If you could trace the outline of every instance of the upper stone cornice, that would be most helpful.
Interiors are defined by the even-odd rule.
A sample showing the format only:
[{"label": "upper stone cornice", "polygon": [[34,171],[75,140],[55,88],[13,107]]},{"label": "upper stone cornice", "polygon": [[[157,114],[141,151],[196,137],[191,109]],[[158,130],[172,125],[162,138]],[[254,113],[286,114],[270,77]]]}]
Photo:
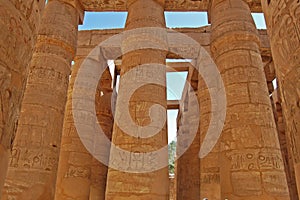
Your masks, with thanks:
[{"label": "upper stone cornice", "polygon": [[[126,11],[127,9],[127,0],[80,0],[83,7],[85,11]],[[208,9],[209,1],[211,0],[165,0],[165,11],[207,11]],[[246,0],[248,3],[250,7],[252,12],[262,12],[261,4],[261,0]]]}]

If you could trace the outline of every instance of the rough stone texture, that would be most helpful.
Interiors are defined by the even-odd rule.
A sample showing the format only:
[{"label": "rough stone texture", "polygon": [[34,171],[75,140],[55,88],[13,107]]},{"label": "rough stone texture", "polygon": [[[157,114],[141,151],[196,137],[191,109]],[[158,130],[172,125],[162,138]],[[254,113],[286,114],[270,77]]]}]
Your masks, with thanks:
[{"label": "rough stone texture", "polygon": [[[180,41],[180,45],[177,41],[172,39],[174,34],[174,31],[185,34],[192,38],[196,41],[208,51],[210,51],[210,41],[211,29],[209,25],[204,27],[196,28],[175,28],[167,33],[167,37],[169,49],[167,56],[167,58],[174,59],[179,58],[179,57],[170,52],[176,52],[179,50],[185,53],[184,54],[185,58],[193,59],[198,56],[197,52],[193,49],[187,49],[184,41]],[[82,56],[86,55],[97,45],[109,38],[115,35],[122,33],[123,29],[113,29],[111,30],[97,30],[79,31],[78,38],[78,42],[77,55]],[[259,30],[259,36],[261,44],[260,49],[262,57],[270,58],[271,54],[269,41],[266,30]],[[101,48],[106,59],[115,59],[116,55],[120,55],[121,49],[120,43],[119,45],[113,46],[105,47]]]},{"label": "rough stone texture", "polygon": [[222,166],[220,169],[221,191],[221,199],[241,199],[245,200],[256,199],[289,199],[289,195],[284,170],[284,166],[272,111],[267,89],[266,80],[264,76],[262,61],[259,50],[259,41],[258,34],[251,16],[249,7],[244,0],[213,0],[211,7],[212,39],[211,50],[217,65],[222,76],[226,91],[227,101],[227,113],[225,125],[222,133],[220,147],[220,162]]},{"label": "rough stone texture", "polygon": [[[107,180],[106,200],[123,200],[128,199],[137,200],[141,199],[146,200],[167,200],[169,197],[169,178],[167,166],[161,169],[145,173],[130,173],[119,171],[113,168],[109,168]],[[140,138],[131,136],[124,132],[115,122],[113,131],[112,142],[119,147],[130,152],[130,157],[121,157],[111,150],[110,161],[123,170],[135,169],[137,172],[142,168],[150,169],[155,169],[156,165],[156,157],[150,160],[146,160],[141,164],[136,165],[135,159],[141,160],[145,154],[159,149],[167,145],[167,135],[166,122],[163,128],[156,135],[149,138]],[[124,74],[130,70],[142,64],[155,63],[165,64],[166,54],[167,52],[155,49],[143,49],[127,52],[122,59],[122,66],[119,91],[116,108],[116,116],[120,111],[120,106],[123,106],[122,102],[125,94],[121,92],[122,87],[131,88],[130,84],[137,84],[134,82],[149,76],[166,82],[166,68],[161,68],[156,71],[145,73],[141,70],[133,79],[135,79],[128,85],[122,84]],[[130,99],[129,106],[129,111],[134,122],[140,126],[145,126],[150,123],[149,111],[150,107],[155,104],[159,104],[165,108],[167,107],[166,94],[166,87],[158,85],[149,84],[137,90]],[[129,30],[142,27],[165,27],[164,12],[162,5],[163,1],[150,0],[145,2],[144,0],[131,1],[131,3],[128,7],[128,16],[125,29]],[[128,48],[132,44],[123,43],[123,48]],[[160,42],[165,43],[166,37],[159,38]],[[148,41],[146,36],[144,42]],[[167,150],[165,157],[167,160]],[[143,42],[142,38],[139,39]]]},{"label": "rough stone texture", "polygon": [[[188,199],[191,200],[200,200],[200,160],[198,156],[199,151],[200,147],[200,132],[198,131],[195,136],[192,142],[188,149],[181,155],[177,155],[178,158],[176,162],[176,200]],[[179,137],[177,137],[177,153],[183,151],[184,148],[186,148],[188,138],[194,136],[190,131],[191,122],[194,120],[197,120],[197,109],[194,109],[194,105],[198,104],[198,102],[193,102],[191,95],[197,95],[198,79],[198,72],[192,67],[190,67],[187,78],[188,84],[186,84],[183,92],[182,101],[179,112],[178,116],[180,117],[177,121],[178,131],[178,135],[182,135]]]},{"label": "rough stone texture", "polygon": [[[114,107],[112,99],[113,93],[111,88],[112,84],[112,78],[108,68],[106,70],[100,79],[99,88],[97,92],[96,103],[96,110],[97,114],[98,122],[107,138],[111,140],[112,135],[113,121],[113,115],[112,115]],[[89,200],[104,200],[105,196],[107,177],[108,167],[100,162],[94,157],[91,163],[91,180],[90,193]],[[107,159],[109,159],[109,154],[107,154]],[[100,153],[102,152],[97,152]]]},{"label": "rough stone texture", "polygon": [[286,133],[286,127],[282,111],[282,107],[281,105],[282,103],[279,92],[279,88],[278,88],[272,93],[271,100],[271,101],[273,105],[273,110],[277,127],[279,140],[282,154],[283,156],[285,167],[285,171],[287,179],[288,187],[289,187],[290,199],[293,200],[298,200],[299,198],[297,190],[293,161],[291,155],[290,149],[288,147]]},{"label": "rough stone texture", "polygon": [[41,12],[44,5],[43,1],[30,0],[16,1],[1,0],[0,3],[0,22],[1,26],[0,35],[0,106],[0,175],[0,195],[1,195],[8,166],[10,151],[15,135],[20,108],[28,72],[28,65],[30,61],[36,39],[36,35],[40,19]]},{"label": "rough stone texture", "polygon": [[[210,0],[166,0],[165,2],[164,9],[167,11],[207,11]],[[84,6],[85,10],[90,11],[125,11],[127,10],[128,2],[130,2],[130,0],[116,0],[112,1],[100,0],[96,1],[88,0],[81,0],[82,5]],[[262,12],[261,7],[261,1],[259,0],[247,0],[252,12]]]},{"label": "rough stone texture", "polygon": [[74,56],[77,37],[77,28],[79,19],[77,9],[69,4],[67,4],[55,0],[48,2],[44,11],[31,63],[18,126],[16,137],[14,143],[9,165],[9,169],[5,185],[6,188],[2,199],[34,199],[53,200],[54,196],[55,184],[59,151],[63,120],[71,62]]},{"label": "rough stone texture", "polygon": [[169,188],[170,192],[170,195],[169,200],[176,200],[176,191],[175,178],[172,176],[170,176],[169,178],[170,186],[170,190]]},{"label": "rough stone texture", "polygon": [[[2,199],[28,199],[53,200],[57,176],[56,199],[122,200],[133,199],[167,199],[170,192],[170,199],[236,199],[251,200],[256,199],[279,200],[288,199],[288,186],[291,200],[298,199],[296,187],[300,188],[300,146],[299,129],[300,109],[299,32],[300,2],[290,0],[267,0],[262,2],[268,26],[274,62],[272,62],[269,40],[265,30],[256,30],[250,15],[250,10],[259,13],[262,9],[260,0],[149,0],[118,0],[114,1],[70,0],[49,0],[38,37],[36,35],[44,2],[31,0],[11,1],[1,0],[0,5],[1,25],[0,38],[0,77],[0,191],[3,184],[8,164],[9,170]],[[123,29],[82,31],[78,40],[77,56],[69,90],[69,101],[64,115],[71,61],[75,53],[78,22],[83,21],[83,9],[97,11],[129,11],[125,30],[151,26],[158,27],[165,27],[163,11],[209,11],[209,16],[212,26],[190,29],[174,29],[190,36],[212,53],[217,63],[224,81],[227,94],[228,112],[222,138],[213,151],[199,163],[197,155],[199,146],[203,140],[210,118],[210,105],[209,94],[204,82],[199,78],[199,92],[201,115],[201,129],[191,146],[176,163],[176,182],[169,185],[167,168],[143,174],[132,174],[109,169],[107,191],[106,188],[107,168],[88,153],[81,143],[74,125],[72,106],[72,83],[82,60],[97,44],[114,35],[121,33]],[[199,54],[191,47],[179,46],[171,30],[158,37],[154,36],[150,42],[168,44],[169,52],[149,49],[132,51],[123,55],[121,65],[117,66],[121,71],[121,88],[127,87],[123,79],[126,73],[138,65],[151,62],[165,64],[165,58],[180,58],[170,52],[174,50],[184,50],[186,58],[195,58]],[[130,137],[115,123],[113,141],[119,147],[132,152],[129,158],[111,154],[111,163],[123,169],[138,168],[135,164],[145,153],[167,145],[166,126],[156,136],[145,139]],[[147,126],[150,122],[148,112],[153,103],[167,107],[165,86],[147,85],[137,90],[130,100],[129,110],[133,120],[140,126]],[[100,82],[95,99],[98,122],[109,139],[112,130],[111,95],[111,78],[107,70]],[[120,41],[114,46],[103,47],[101,51],[106,60],[113,58],[125,48],[134,46],[134,43]],[[183,132],[189,133],[189,126],[194,117],[187,113],[185,104],[180,113],[182,120]],[[165,69],[148,71],[145,75],[165,81]],[[274,91],[272,83],[275,77],[275,69],[281,92]],[[27,84],[19,122],[17,121],[26,80]],[[187,105],[196,103],[189,100],[189,91],[183,95]],[[123,107],[124,93],[118,99],[118,108]],[[268,94],[272,95],[275,124]],[[61,153],[60,148],[63,119],[65,118]],[[132,84],[143,78],[143,71],[133,80]],[[36,39],[37,41],[30,68],[28,68]],[[156,163],[151,161],[144,166],[155,168]],[[170,107],[176,107],[178,103],[172,101]],[[149,42],[149,38],[142,38],[141,42]],[[83,125],[89,125],[89,120],[83,120]],[[185,141],[178,140],[179,146],[184,145]],[[56,174],[59,156],[60,160],[58,174]],[[16,124],[18,124],[17,133],[15,138]],[[193,87],[198,84],[191,81]],[[13,145],[11,157],[9,151]]]},{"label": "rough stone texture", "polygon": [[269,35],[276,72],[280,88],[282,101],[282,108],[283,114],[286,124],[286,133],[288,146],[294,165],[295,175],[299,194],[300,189],[300,125],[299,121],[300,117],[300,78],[299,80],[300,72],[300,59],[299,55],[300,45],[299,35],[300,27],[300,5],[299,1],[288,0],[286,1],[263,1],[262,7],[266,17],[267,26]]},{"label": "rough stone texture", "polygon": [[[106,179],[107,173],[107,167],[91,155],[81,141],[74,124],[72,106],[72,96],[74,89],[74,83],[81,65],[85,61],[92,58],[81,57],[77,56],[74,60],[75,64],[73,68],[69,88],[65,115],[63,132],[59,162],[56,189],[56,200],[71,199],[86,200],[84,199],[97,200],[104,200],[105,198]],[[108,138],[111,139],[113,119],[112,120],[111,102],[112,88],[111,90],[112,80],[108,69],[107,67],[105,72],[100,79],[95,98],[95,106],[99,124]],[[86,124],[84,125],[90,124],[92,131],[94,128],[95,124],[86,123],[86,120],[81,120]],[[84,104],[88,101],[86,98],[81,100]],[[90,140],[93,141],[94,134],[90,135]],[[81,110],[82,113],[85,112]],[[107,155],[108,160],[109,155]]]},{"label": "rough stone texture", "polygon": [[[220,143],[218,142],[209,154],[205,157],[201,159],[199,168],[200,172],[200,199],[205,199],[205,198],[209,199],[220,200],[221,199],[220,176],[220,168],[219,153]],[[200,107],[200,136],[199,141],[202,147],[204,139],[208,130],[209,124],[211,117],[211,106],[210,95],[207,87],[201,75],[199,75],[198,82],[198,95]]]}]

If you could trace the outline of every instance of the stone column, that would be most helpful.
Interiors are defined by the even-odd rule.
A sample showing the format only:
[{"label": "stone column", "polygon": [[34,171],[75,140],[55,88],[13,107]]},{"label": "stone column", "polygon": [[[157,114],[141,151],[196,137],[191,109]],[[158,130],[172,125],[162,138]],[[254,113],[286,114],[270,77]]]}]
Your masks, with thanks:
[{"label": "stone column", "polygon": [[[58,200],[70,199],[95,200],[104,200],[106,183],[107,167],[91,155],[87,150],[78,134],[77,129],[74,123],[73,109],[72,105],[73,99],[74,86],[80,66],[86,61],[95,63],[96,65],[98,62],[89,57],[81,57],[77,56],[74,60],[75,64],[72,71],[69,88],[65,114],[59,161],[57,178],[55,199]],[[96,109],[96,113],[98,118],[98,122],[104,132],[109,139],[111,138],[112,126],[111,97],[112,92],[111,85],[112,80],[108,68],[107,68],[100,79],[94,99],[94,105]],[[86,96],[90,94],[88,90],[85,90],[80,102],[86,105],[89,100]],[[82,119],[82,125],[89,126],[92,131],[97,124],[90,123]],[[79,77],[80,84],[89,84],[83,81],[90,80],[90,77]],[[93,141],[95,136],[91,133],[89,136],[88,140]],[[81,112],[87,114],[88,111],[81,110]],[[79,103],[79,98],[75,100]]]},{"label": "stone column", "polygon": [[[220,177],[219,149],[220,143],[218,142],[209,154],[200,160],[200,168],[199,166],[200,174],[200,200],[207,198],[208,199],[219,200],[221,199]],[[211,104],[209,91],[204,80],[201,75],[199,75],[198,82],[198,94],[200,109],[200,136],[199,140],[201,147],[204,143],[204,139],[208,130],[210,123],[212,111],[211,110]]]},{"label": "stone column", "polygon": [[220,162],[222,165],[220,170],[221,190],[221,199],[241,199],[245,200],[260,199],[289,199],[289,195],[284,170],[284,166],[279,144],[277,132],[263,69],[262,61],[259,49],[260,42],[256,28],[254,24],[248,4],[243,0],[213,0],[211,6],[210,11],[212,27],[211,44],[211,49],[214,59],[222,76],[226,91],[227,101],[227,113],[225,125],[222,134],[220,142]]},{"label": "stone column", "polygon": [[300,2],[291,0],[283,1],[275,1],[262,1],[262,5],[265,16],[270,40],[273,59],[274,61],[276,74],[279,84],[282,101],[282,108],[283,114],[286,124],[286,132],[288,147],[294,164],[296,181],[299,194],[300,191],[300,125],[299,121],[300,117],[300,59],[299,53],[300,49]]},{"label": "stone column", "polygon": [[79,14],[78,5],[72,1],[63,1],[53,0],[48,2],[43,14],[34,53],[32,58],[25,92],[16,136],[9,165],[8,177],[6,181],[7,195],[9,199],[36,199],[53,200],[54,196],[56,175],[57,169],[64,112],[66,100],[70,71],[71,62],[74,56],[77,38],[77,28],[79,20]]},{"label": "stone column", "polygon": [[15,135],[21,102],[23,97],[28,71],[28,65],[32,56],[34,46],[42,9],[43,9],[45,2],[33,0],[13,1],[3,0],[0,3],[0,24],[1,26],[0,35],[0,106],[1,110],[0,115],[0,196],[1,196],[9,160],[10,152]]},{"label": "stone column", "polygon": [[[108,139],[111,140],[112,135],[113,121],[113,117],[112,113],[114,105],[111,104],[113,103],[112,98],[113,92],[111,88],[112,84],[112,78],[108,67],[102,76],[99,85],[98,93],[96,97],[96,108],[98,123],[101,128]],[[89,200],[105,200],[105,194],[107,177],[108,167],[104,164],[99,161],[95,158],[93,158],[91,164],[91,178],[90,193]],[[107,159],[109,159],[109,155],[107,155]]]},{"label": "stone column", "polygon": [[[195,88],[191,87],[193,80],[189,80],[190,84],[186,84],[186,97],[184,100],[185,102],[182,109],[181,122],[178,135],[182,135],[177,137],[177,152],[181,152],[187,146],[187,142],[188,138],[194,137],[192,143],[182,155],[177,159],[176,168],[176,188],[177,186],[176,195],[176,199],[180,200],[184,199],[195,200],[200,200],[200,161],[199,157],[200,141],[200,134],[199,130],[194,136],[189,127],[193,125],[192,121],[195,120],[199,123],[197,115],[199,115],[198,110],[194,108],[198,103],[197,98],[192,98],[191,95],[195,95],[197,92],[197,82]],[[190,71],[188,77],[191,77]]]},{"label": "stone column", "polygon": [[[148,138],[142,138],[144,133],[134,130],[126,132],[121,129],[116,122],[115,122],[113,132],[112,140],[113,144],[128,153],[122,154],[114,149],[111,150],[110,163],[115,168],[109,168],[107,179],[106,200],[119,200],[128,199],[137,200],[141,199],[146,200],[167,200],[169,192],[169,178],[167,164],[167,136],[166,123],[164,122],[163,128],[159,130],[157,134]],[[149,84],[138,88],[130,98],[129,102],[125,98],[128,92],[137,84],[146,79],[157,80],[164,83],[166,82],[166,67],[154,65],[152,63],[161,64],[165,64],[165,61],[167,52],[159,49],[150,49],[149,44],[166,46],[166,33],[161,31],[157,34],[150,32],[145,35],[139,35],[131,40],[128,38],[122,43],[122,48],[127,49],[131,49],[142,44],[148,48],[140,49],[127,52],[123,55],[121,72],[120,85],[116,106],[115,120],[118,120],[116,116],[122,117],[123,110],[129,111],[133,122],[141,128],[150,124],[151,120],[149,114],[149,110],[152,105],[159,104],[164,108],[167,108],[166,93],[166,87],[154,84]],[[125,29],[130,30],[137,28],[148,27],[165,27],[164,10],[164,1],[152,0],[130,0],[127,1],[128,11],[128,16]],[[163,162],[156,158],[165,157],[166,168],[156,169]],[[162,148],[166,146],[166,151],[159,155],[159,153],[152,153],[153,157],[149,157],[150,153]],[[124,78],[130,70],[136,70],[134,74],[130,79]],[[145,64],[152,64],[147,68],[138,69],[137,66]],[[157,121],[157,111],[152,113],[156,118],[153,119]],[[167,114],[165,109],[162,114]],[[132,121],[128,119],[128,125]],[[140,173],[144,170],[148,172]],[[129,103],[128,108],[126,103]]]}]

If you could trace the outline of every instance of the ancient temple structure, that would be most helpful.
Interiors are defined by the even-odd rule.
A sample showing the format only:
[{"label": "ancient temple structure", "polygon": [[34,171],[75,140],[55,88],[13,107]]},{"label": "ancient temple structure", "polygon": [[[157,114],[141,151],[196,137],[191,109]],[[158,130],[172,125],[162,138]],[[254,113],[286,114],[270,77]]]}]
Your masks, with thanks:
[{"label": "ancient temple structure", "polygon": [[[75,0],[0,0],[0,149],[0,200],[205,200],[299,200],[300,186],[300,1],[293,0]],[[125,29],[78,31],[78,25],[83,24],[85,11],[103,12],[108,11],[128,11]],[[198,11],[207,12],[210,25],[196,28],[166,28],[164,11]],[[168,141],[166,113],[168,109],[178,109],[177,126],[177,149],[174,175],[169,178],[168,165]],[[188,72],[181,100],[167,100],[166,72]],[[264,13],[268,30],[258,30],[250,13]],[[273,81],[277,81],[278,88],[273,87]],[[170,63],[168,59],[176,60]]]}]

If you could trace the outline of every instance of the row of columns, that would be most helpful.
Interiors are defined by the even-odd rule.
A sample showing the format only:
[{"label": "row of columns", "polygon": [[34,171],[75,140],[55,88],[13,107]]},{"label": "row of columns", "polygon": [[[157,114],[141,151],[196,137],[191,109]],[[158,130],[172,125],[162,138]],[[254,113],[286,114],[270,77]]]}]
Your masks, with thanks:
[{"label": "row of columns", "polygon": [[[30,9],[39,9],[38,4],[34,1],[25,14],[17,10],[18,6],[11,4],[2,5],[0,9],[8,5],[10,9],[1,9],[3,15],[11,16],[10,11],[17,11],[24,22],[28,22],[29,15],[36,19],[36,23],[31,24],[18,22],[12,18],[1,19],[7,30],[13,27],[19,27],[18,31],[9,36],[2,32],[4,45],[6,41],[15,41],[15,46],[2,51],[3,55],[1,91],[1,104],[3,112],[1,116],[0,183],[4,181],[6,168],[10,163],[6,181],[6,190],[3,194],[4,200],[10,196],[16,199],[54,199],[56,185],[56,199],[85,199],[95,195],[95,199],[103,199],[106,175],[105,168],[88,154],[80,142],[72,121],[72,83],[76,76],[76,69],[72,75],[65,118],[64,115],[71,64],[76,50],[77,28],[83,12],[77,1],[52,0],[48,2],[43,14],[30,66],[15,139],[12,139],[15,131],[18,111],[27,75],[26,65],[30,60],[27,53],[31,51],[35,42],[34,35],[39,23],[38,14],[30,15]],[[242,0],[212,0],[210,11],[212,27],[211,51],[222,76],[227,95],[227,116],[224,129],[220,141],[213,152],[219,162],[214,167],[220,184],[220,199],[289,199],[288,191],[280,149],[259,50],[259,39],[248,4]],[[277,1],[264,1],[263,6],[266,16],[276,70],[281,90],[284,117],[286,122],[288,142],[291,149],[296,177],[300,174],[299,159],[299,117],[300,110],[299,101],[299,57],[297,56],[299,43],[299,3],[295,2],[281,3]],[[106,199],[168,199],[168,169],[164,168],[147,173],[138,173],[134,174],[110,168],[107,176]],[[124,160],[112,151],[109,159],[128,169],[133,167],[131,157],[161,148],[167,144],[166,123],[158,135],[145,139],[128,136],[115,122],[111,141],[116,145],[135,154]],[[145,2],[141,0],[131,0],[127,2],[129,12],[125,29],[130,30],[145,27],[165,27],[164,10],[164,1],[152,0]],[[129,111],[134,121],[141,126],[149,125],[148,111],[152,105],[157,103],[166,108],[166,92],[164,87],[153,84],[145,86],[140,90],[136,91],[130,101]],[[143,49],[130,51],[123,55],[119,97],[116,106],[116,115],[121,112],[123,93],[130,85],[122,84],[122,76],[139,65],[151,63],[165,64],[167,52],[162,50]],[[165,69],[159,68],[152,76],[165,83]],[[210,114],[201,109],[201,127],[205,128],[206,119]],[[148,69],[133,78],[137,82],[149,75]],[[109,97],[112,93],[106,88],[99,88],[99,92]],[[100,111],[100,116],[111,119],[111,114]],[[202,160],[201,169],[209,166],[209,161]],[[111,124],[105,124],[107,132],[109,138]],[[19,44],[16,40],[26,33],[31,36],[23,37]],[[9,149],[13,140],[13,146],[9,163]],[[201,191],[205,191],[205,183],[200,181]],[[17,53],[12,61],[8,56],[13,52]],[[203,96],[203,90],[201,85],[197,96]],[[130,44],[124,43],[122,47],[131,49]],[[18,52],[13,50],[17,45],[21,45]],[[75,64],[77,69],[81,61],[76,60]],[[155,95],[149,95],[149,91],[155,91]],[[160,42],[166,42],[163,35]],[[10,66],[20,66],[19,70]],[[200,106],[206,104],[200,100]],[[83,160],[74,161],[75,157]],[[298,191],[300,185],[297,178]],[[291,61],[287,64],[286,57]],[[144,42],[150,42],[145,37]]]},{"label": "row of columns", "polygon": [[[226,91],[227,101],[227,115],[224,129],[220,140],[215,146],[211,153],[200,161],[200,199],[251,199],[255,198],[264,199],[298,199],[297,192],[292,189],[292,184],[289,192],[284,169],[284,165],[277,134],[277,128],[274,120],[259,50],[259,40],[249,7],[245,1],[238,0],[211,1],[210,14],[212,26],[211,47],[211,52],[222,76]],[[278,39],[288,32],[282,31],[288,28],[284,22],[280,22],[280,14],[289,12],[295,22],[288,21],[295,30],[295,34],[298,29],[296,19],[299,6],[296,2],[284,3],[271,0],[267,8],[267,0],[263,7],[268,18],[268,11],[271,19],[276,18],[276,23],[281,25],[276,36],[271,43],[272,51],[277,43],[276,50],[282,53],[295,52],[292,63],[289,63],[290,69],[284,69],[286,61],[282,55],[281,68],[275,70],[283,71],[294,78],[288,78],[291,88],[286,87],[282,84],[278,84],[283,91],[287,89],[286,94],[290,95],[287,101],[290,103],[289,107],[293,112],[289,110],[286,119],[291,130],[288,136],[290,150],[295,163],[297,156],[297,127],[297,122],[296,118],[298,113],[297,105],[299,97],[297,89],[299,84],[299,78],[296,53],[299,48],[294,48],[294,44],[287,45],[287,40]],[[208,128],[211,116],[210,106],[211,102],[208,89],[203,79],[199,76],[198,92],[200,108],[200,143],[202,143]],[[269,35],[274,34],[272,28],[267,19]],[[192,192],[184,198],[193,199]],[[178,169],[185,171],[189,168],[180,169],[185,165],[181,164]],[[299,39],[294,35],[289,37],[295,38],[299,44]],[[297,178],[297,164],[295,164],[295,173]],[[179,181],[185,178],[178,174]],[[276,56],[275,63],[280,57]],[[282,81],[279,74],[278,80]]]}]

